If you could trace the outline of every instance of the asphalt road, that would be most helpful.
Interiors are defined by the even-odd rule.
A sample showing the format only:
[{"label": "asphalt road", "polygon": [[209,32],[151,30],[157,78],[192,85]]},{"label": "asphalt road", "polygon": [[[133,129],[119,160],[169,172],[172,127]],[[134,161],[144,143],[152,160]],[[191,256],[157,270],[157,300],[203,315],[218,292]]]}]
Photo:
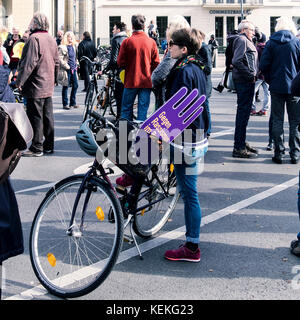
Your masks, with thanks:
[{"label": "asphalt road", "polygon": [[[180,200],[169,222],[155,238],[145,241],[138,239],[143,252],[144,260],[139,259],[133,246],[125,243],[119,261],[106,281],[97,290],[77,300],[215,300],[300,299],[300,284],[297,279],[300,268],[300,259],[290,254],[289,245],[299,231],[300,225],[297,210],[297,200],[299,165],[290,164],[288,154],[288,145],[286,159],[281,166],[271,162],[272,153],[265,149],[268,142],[268,117],[251,117],[247,133],[247,141],[261,150],[258,159],[232,159],[233,136],[236,108],[236,95],[225,91],[221,94],[214,91],[210,100],[213,127],[209,150],[205,158],[204,172],[199,176],[198,183],[202,214],[200,245],[202,256],[200,263],[170,262],[163,258],[164,252],[169,249],[178,247],[185,239],[184,234],[183,206]],[[29,233],[34,214],[50,185],[74,173],[82,172],[93,159],[84,154],[78,146],[74,136],[81,122],[84,95],[80,93],[83,85],[81,81],[78,99],[81,109],[63,110],[61,103],[61,88],[56,86],[54,96],[55,124],[55,154],[37,158],[22,158],[11,179],[17,195],[23,229],[25,246],[24,254],[7,260],[3,265],[4,269],[3,298],[17,300],[54,300],[58,299],[39,287],[39,283],[33,272],[30,262],[28,245]],[[215,69],[212,82],[216,85],[221,77],[221,69]],[[288,135],[288,128],[285,124],[286,142]]]}]

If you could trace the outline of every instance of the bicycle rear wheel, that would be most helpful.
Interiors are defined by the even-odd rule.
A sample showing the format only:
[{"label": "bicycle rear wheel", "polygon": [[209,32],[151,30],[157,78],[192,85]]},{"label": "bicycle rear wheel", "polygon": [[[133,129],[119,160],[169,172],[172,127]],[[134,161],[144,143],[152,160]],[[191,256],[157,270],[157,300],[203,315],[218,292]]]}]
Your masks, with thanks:
[{"label": "bicycle rear wheel", "polygon": [[107,95],[107,91],[103,89],[102,88],[98,95],[97,100],[97,110],[99,114],[103,116],[107,115],[111,115],[115,117],[117,116],[117,109],[113,96],[111,92],[108,94]]},{"label": "bicycle rear wheel", "polygon": [[150,188],[142,190],[137,204],[138,208],[153,202],[162,198],[162,200],[139,212],[134,217],[134,225],[133,223],[134,230],[141,238],[148,238],[154,235],[161,230],[168,220],[175,208],[179,197],[179,193],[176,184],[176,178],[172,165],[163,163],[163,160],[160,160],[159,164],[152,170],[156,170],[156,173],[162,183],[164,188],[167,193],[167,197],[163,198],[164,194],[163,190],[156,179],[153,177],[150,178],[151,184]]},{"label": "bicycle rear wheel", "polygon": [[[123,216],[119,201],[111,190],[104,182],[97,178],[93,178],[88,182],[79,202],[72,227],[72,232],[67,233],[69,227],[71,215],[76,196],[83,179],[83,175],[68,177],[55,185],[47,194],[37,211],[30,231],[30,256],[33,269],[40,282],[50,293],[63,298],[72,298],[81,296],[90,292],[100,285],[108,276],[117,260],[123,242]],[[86,197],[90,197],[86,204],[85,216],[81,215]],[[109,222],[109,214],[112,210],[114,215],[114,223]],[[89,196],[88,187],[91,192]]]}]

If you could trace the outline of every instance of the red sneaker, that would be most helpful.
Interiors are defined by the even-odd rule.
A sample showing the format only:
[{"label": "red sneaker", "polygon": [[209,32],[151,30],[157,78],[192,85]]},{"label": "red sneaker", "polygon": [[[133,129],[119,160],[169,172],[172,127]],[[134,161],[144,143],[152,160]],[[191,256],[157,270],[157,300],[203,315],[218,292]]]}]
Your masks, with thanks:
[{"label": "red sneaker", "polygon": [[263,111],[261,109],[258,113],[257,111],[257,115],[260,116],[266,116],[267,115],[267,111]]},{"label": "red sneaker", "polygon": [[256,110],[252,109],[250,113],[251,117],[252,116],[258,115],[257,114]]},{"label": "red sneaker", "polygon": [[126,188],[127,187],[131,186],[132,185],[134,181],[129,175],[125,174],[122,175],[122,176],[116,179],[116,184]]},{"label": "red sneaker", "polygon": [[201,253],[199,248],[194,252],[189,249],[184,245],[182,245],[177,249],[173,250],[169,250],[165,252],[165,258],[169,260],[176,261],[182,261],[195,262],[199,262],[201,258]]}]

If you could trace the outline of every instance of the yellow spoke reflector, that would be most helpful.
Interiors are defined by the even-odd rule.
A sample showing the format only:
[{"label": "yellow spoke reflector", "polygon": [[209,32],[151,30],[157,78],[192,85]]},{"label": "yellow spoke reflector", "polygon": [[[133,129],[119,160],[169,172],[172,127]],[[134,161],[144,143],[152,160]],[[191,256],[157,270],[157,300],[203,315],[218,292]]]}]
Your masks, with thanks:
[{"label": "yellow spoke reflector", "polygon": [[172,162],[170,165],[170,172],[173,173],[174,169],[174,164]]},{"label": "yellow spoke reflector", "polygon": [[141,212],[141,216],[144,216],[146,209],[143,209]]},{"label": "yellow spoke reflector", "polygon": [[48,253],[47,256],[49,264],[53,267],[57,266],[56,265],[56,259],[54,255],[52,253]]},{"label": "yellow spoke reflector", "polygon": [[101,221],[103,221],[105,216],[103,211],[101,207],[99,205],[96,210],[96,214],[97,218]]}]

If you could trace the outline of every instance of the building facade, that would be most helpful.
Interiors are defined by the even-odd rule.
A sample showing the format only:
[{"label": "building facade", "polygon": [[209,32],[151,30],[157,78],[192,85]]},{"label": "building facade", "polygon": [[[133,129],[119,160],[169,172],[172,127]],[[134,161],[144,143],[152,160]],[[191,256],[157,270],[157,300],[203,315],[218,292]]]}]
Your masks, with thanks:
[{"label": "building facade", "polygon": [[131,30],[131,24],[130,19],[133,14],[140,13],[146,16],[147,22],[154,20],[159,31],[160,39],[165,38],[165,32],[169,19],[173,16],[179,14],[185,16],[192,26],[201,30],[207,35],[207,41],[212,33],[215,35],[218,41],[221,46],[226,46],[226,42],[227,34],[233,30],[236,29],[243,13],[243,17],[253,21],[256,26],[268,37],[273,33],[276,22],[276,18],[283,15],[288,16],[293,18],[297,27],[300,27],[300,0],[243,0],[242,4],[240,0],[97,0],[96,5],[97,22],[96,29],[96,36],[102,44],[109,44],[112,36],[111,32],[114,21],[124,21]]},{"label": "building facade", "polygon": [[139,13],[145,15],[147,20],[146,25],[153,19],[157,26],[161,40],[165,38],[165,32],[169,21],[172,16],[179,14],[185,16],[192,26],[201,30],[207,35],[206,42],[213,33],[221,46],[226,46],[227,34],[237,28],[242,16],[254,22],[268,38],[274,31],[277,17],[284,15],[293,18],[298,28],[300,28],[300,0],[0,0],[0,26],[4,25],[11,31],[13,26],[19,27],[21,32],[26,30],[34,12],[39,11],[44,13],[48,16],[50,23],[50,33],[55,35],[58,29],[72,30],[79,39],[84,31],[90,31],[94,40],[97,44],[107,45],[111,42],[113,25],[117,21],[124,21],[131,30],[131,15]]},{"label": "building facade", "polygon": [[18,27],[22,33],[27,29],[34,12],[41,12],[46,14],[50,23],[50,28],[49,32],[54,36],[57,32],[58,29],[71,30],[80,38],[80,37],[84,31],[89,31],[95,34],[95,0],[0,0],[0,25],[6,26],[10,32],[13,27]]}]

